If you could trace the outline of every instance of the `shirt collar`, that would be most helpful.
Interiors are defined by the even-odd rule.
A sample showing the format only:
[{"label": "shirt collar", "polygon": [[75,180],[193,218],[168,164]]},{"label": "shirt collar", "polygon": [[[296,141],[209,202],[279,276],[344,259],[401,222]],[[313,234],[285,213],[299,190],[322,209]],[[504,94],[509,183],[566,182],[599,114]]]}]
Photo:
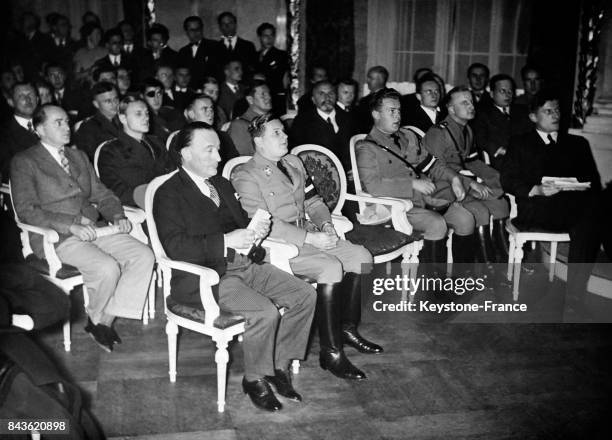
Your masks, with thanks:
[{"label": "shirt collar", "polygon": [[558,132],[553,132],[547,133],[542,131],[538,129],[536,129],[536,131],[546,145],[548,145],[550,142],[548,138],[549,135],[551,135],[554,141],[557,142],[558,136]]},{"label": "shirt collar", "polygon": [[14,117],[18,124],[27,130],[29,130],[28,127],[28,122],[31,122],[32,120],[33,119],[29,119],[16,115],[14,115]]},{"label": "shirt collar", "polygon": [[51,146],[51,145],[44,143],[46,142],[41,141],[41,143],[46,150],[50,153],[54,160],[60,164],[61,166],[61,159],[59,155],[59,148]]},{"label": "shirt collar", "polygon": [[420,106],[425,112],[433,123],[435,124],[436,120],[437,112],[440,110],[437,108],[433,109],[420,105]]},{"label": "shirt collar", "polygon": [[336,105],[343,110],[345,110],[346,112],[347,109],[345,105],[339,101],[337,101]]},{"label": "shirt collar", "polygon": [[316,108],[317,112],[321,118],[323,118],[326,122],[328,118],[332,118],[333,121],[335,121],[336,112],[335,109],[330,112],[331,113],[326,113],[322,111],[318,108]]},{"label": "shirt collar", "polygon": [[204,178],[195,174],[183,166],[182,168],[198,188],[202,193],[208,197],[210,197],[210,190],[208,186],[206,185],[205,180]]},{"label": "shirt collar", "polygon": [[[499,106],[495,104],[494,105],[501,113],[506,114],[504,111],[504,107]],[[509,116],[510,112],[510,106],[509,106],[505,108],[507,108],[507,113]]]}]

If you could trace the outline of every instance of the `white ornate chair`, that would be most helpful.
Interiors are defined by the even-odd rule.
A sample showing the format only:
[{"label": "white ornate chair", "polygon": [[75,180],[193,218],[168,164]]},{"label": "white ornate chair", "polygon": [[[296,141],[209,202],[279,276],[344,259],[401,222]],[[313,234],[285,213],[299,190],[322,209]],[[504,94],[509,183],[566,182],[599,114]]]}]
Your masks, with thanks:
[{"label": "white ornate chair", "polygon": [[[163,290],[165,300],[170,295],[172,270],[179,270],[191,273],[200,277],[200,296],[204,310],[205,317],[203,321],[179,315],[169,310],[164,300],[164,309],[167,320],[166,331],[168,339],[169,371],[170,382],[175,382],[177,374],[176,366],[177,354],[177,342],[179,327],[185,328],[210,336],[217,345],[215,360],[217,364],[217,403],[219,412],[224,412],[227,374],[227,365],[229,358],[227,347],[229,342],[236,336],[241,335],[244,331],[244,320],[242,316],[221,311],[213,295],[211,287],[219,282],[219,276],[214,270],[194,264],[170,259],[165,252],[159,238],[153,213],[153,206],[155,193],[159,187],[178,171],[155,178],[147,187],[145,198],[145,209],[151,242],[158,266],[163,273]],[[289,244],[267,239],[261,245],[269,250],[271,263],[283,270],[290,272],[288,260],[297,255],[297,248]],[[294,373],[299,364],[293,361]]]},{"label": "white ornate chair", "polygon": [[169,135],[166,141],[166,150],[170,151],[170,146],[172,141],[176,135],[177,135],[180,130],[175,130]]},{"label": "white ornate chair", "polygon": [[[55,230],[48,228],[34,226],[23,223],[18,218],[13,206],[13,210],[15,217],[16,224],[21,230],[20,237],[22,245],[22,251],[25,261],[45,278],[63,290],[68,296],[76,286],[82,285],[83,295],[86,307],[88,303],[87,291],[81,273],[73,266],[62,264],[57,255],[54,246],[59,240],[59,235]],[[34,254],[30,244],[29,234],[37,234],[42,236],[43,242],[44,259],[40,259]],[[63,324],[64,349],[68,352],[71,350],[71,327],[70,316]],[[12,199],[10,191],[10,185],[3,185],[1,190],[4,196]]]},{"label": "white ornate chair", "polygon": [[[144,211],[139,208],[123,205],[123,209],[126,216],[133,225],[130,235],[145,244],[149,244],[149,240],[142,227],[142,225],[146,219]],[[145,304],[145,310],[143,313],[143,324],[148,324],[149,319],[154,319],[155,315],[155,306],[156,286],[160,288],[162,284],[161,275],[161,271],[155,270],[152,277],[147,299],[147,304]],[[108,140],[101,143],[96,149],[94,155],[94,160],[93,164],[96,175],[100,177],[98,163],[101,150],[104,146],[113,140]]]},{"label": "white ornate chair", "polygon": [[512,223],[512,220],[517,217],[517,206],[515,196],[507,194],[510,200],[511,209],[509,218],[506,223],[506,230],[509,235],[509,256],[507,274],[507,279],[513,283],[513,300],[518,301],[521,269],[521,265],[524,254],[523,248],[524,244],[530,241],[534,243],[538,241],[550,243],[549,274],[549,281],[553,282],[555,271],[555,266],[557,251],[557,246],[559,242],[566,242],[570,241],[569,234],[538,230],[521,230]]}]

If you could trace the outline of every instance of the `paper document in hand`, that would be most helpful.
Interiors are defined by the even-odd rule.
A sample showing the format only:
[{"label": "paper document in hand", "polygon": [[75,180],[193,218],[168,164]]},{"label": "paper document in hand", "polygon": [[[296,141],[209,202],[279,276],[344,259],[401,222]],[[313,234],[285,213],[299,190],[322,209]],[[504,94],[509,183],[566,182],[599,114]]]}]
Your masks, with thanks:
[{"label": "paper document in hand", "polygon": [[552,184],[564,191],[569,190],[585,190],[591,188],[591,182],[580,182],[574,177],[557,177],[543,176],[542,179],[542,184]]},{"label": "paper document in hand", "polygon": [[[256,226],[261,220],[265,220],[270,218],[271,216],[269,212],[260,208],[259,207],[254,215],[248,225],[246,229],[255,230]],[[235,251],[246,256],[250,250],[250,246],[249,248],[235,249]]]}]

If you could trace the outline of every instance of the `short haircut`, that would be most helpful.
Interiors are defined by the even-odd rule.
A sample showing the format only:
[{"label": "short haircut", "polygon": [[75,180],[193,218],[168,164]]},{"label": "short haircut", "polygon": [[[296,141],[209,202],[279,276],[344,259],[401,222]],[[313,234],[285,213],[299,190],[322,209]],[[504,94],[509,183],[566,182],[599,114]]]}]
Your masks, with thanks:
[{"label": "short haircut", "polygon": [[53,104],[44,104],[44,105],[37,107],[34,112],[32,116],[32,126],[37,127],[43,124],[44,124],[47,119],[46,109],[53,107],[58,107],[57,105]]},{"label": "short haircut", "polygon": [[169,31],[167,27],[162,24],[158,23],[155,23],[147,30],[146,35],[147,40],[151,40],[153,34],[160,34],[162,38],[163,41],[166,42],[169,40]]},{"label": "short haircut", "polygon": [[143,93],[145,92],[147,88],[153,87],[161,89],[163,92],[164,88],[164,87],[162,83],[158,80],[154,78],[150,77],[148,77],[142,82],[141,87],[141,92]]},{"label": "short haircut", "polygon": [[263,86],[267,86],[269,87],[267,83],[265,81],[259,80],[254,80],[250,81],[245,92],[245,96],[249,96],[253,97],[255,95],[256,89]]},{"label": "short haircut", "polygon": [[[10,91],[10,95],[12,98],[18,86],[19,87],[24,87],[28,86],[32,88],[37,95],[38,93],[36,86],[33,83],[25,81],[21,82],[17,82],[11,87]],[[53,87],[49,85],[49,90],[52,91]]]},{"label": "short haircut", "polygon": [[23,25],[24,20],[25,22],[26,17],[30,17],[33,18],[35,25],[36,30],[40,27],[41,21],[40,17],[38,15],[31,11],[25,11],[21,16],[21,24]]},{"label": "short haircut", "polygon": [[174,72],[174,68],[169,64],[165,64],[161,63],[163,64],[157,64],[154,69],[155,74],[156,76],[160,69],[164,68],[168,69],[173,72]]},{"label": "short haircut", "polygon": [[116,75],[116,68],[110,65],[105,65],[103,64],[98,67],[94,69],[92,74],[92,78],[94,82],[98,82],[100,77],[103,73],[111,72]]},{"label": "short haircut", "polygon": [[533,71],[537,73],[541,76],[541,70],[534,66],[535,65],[526,64],[526,65],[522,67],[520,71],[521,79],[525,78],[526,74],[531,71]]},{"label": "short haircut", "polygon": [[326,72],[326,76],[328,74],[328,70],[325,66],[320,63],[318,63],[311,65],[307,70],[307,77],[309,78],[313,78],[315,70],[320,69],[320,70],[324,70]]},{"label": "short haircut", "polygon": [[188,24],[191,22],[195,22],[201,27],[199,28],[203,28],[203,23],[202,19],[198,16],[190,16],[186,18],[185,19],[183,23],[183,28],[186,32]]},{"label": "short haircut", "polygon": [[469,76],[472,70],[478,68],[482,69],[486,72],[486,76],[489,77],[490,73],[489,67],[482,63],[476,62],[477,63],[473,63],[468,67],[467,71],[467,75]]},{"label": "short haircut", "polygon": [[108,43],[111,38],[117,36],[119,36],[123,42],[123,35],[118,27],[116,27],[107,30],[104,35],[103,42]]},{"label": "short haircut", "polygon": [[237,22],[237,20],[236,16],[232,13],[228,11],[225,11],[218,15],[217,20],[219,26],[222,20],[223,19],[227,17],[231,18],[235,22]]},{"label": "short haircut", "polygon": [[194,96],[188,103],[185,108],[185,110],[191,110],[197,101],[201,99],[205,99],[209,100],[213,105],[214,103],[211,97],[205,94],[201,93]]},{"label": "short haircut", "polygon": [[335,85],[337,89],[340,85],[346,85],[354,87],[356,93],[358,90],[358,85],[357,81],[353,79],[348,77],[345,77],[338,80]]},{"label": "short haircut", "polygon": [[218,85],[219,83],[216,78],[211,76],[207,76],[204,80],[202,85],[204,86],[207,84],[213,84]]},{"label": "short haircut", "polygon": [[367,76],[371,74],[369,73],[378,73],[382,75],[386,84],[387,81],[389,76],[389,72],[388,71],[384,66],[378,65],[379,66],[374,66],[368,69],[366,77]]},{"label": "short haircut", "polygon": [[87,38],[88,37],[97,29],[102,33],[102,29],[100,25],[95,23],[85,23],[80,29],[80,33],[83,38]]},{"label": "short haircut", "polygon": [[415,84],[417,82],[419,78],[425,74],[433,74],[433,70],[431,68],[423,67],[422,68],[418,68],[414,73],[412,79],[412,80]]},{"label": "short haircut", "polygon": [[446,95],[443,103],[441,104],[445,107],[449,107],[451,105],[452,97],[453,95],[457,93],[466,92],[471,93],[471,91],[467,86],[463,85],[459,85],[451,89]]},{"label": "short haircut", "polygon": [[316,89],[321,87],[327,85],[335,89],[331,81],[329,80],[322,80],[315,83],[312,88],[312,90],[313,94]]},{"label": "short haircut", "polygon": [[264,31],[269,29],[273,31],[274,34],[276,34],[276,30],[275,26],[270,23],[266,22],[259,25],[256,30],[258,36],[260,36],[262,35]]},{"label": "short haircut", "polygon": [[170,144],[169,151],[170,156],[178,168],[182,163],[181,150],[190,146],[193,140],[194,132],[197,130],[202,129],[214,131],[212,126],[204,122],[199,121],[195,121],[187,124],[175,135]]},{"label": "short haircut", "polygon": [[261,137],[265,132],[265,127],[267,123],[278,118],[270,114],[265,114],[257,117],[252,120],[248,126],[248,130],[252,138]]},{"label": "short haircut", "polygon": [[541,92],[535,95],[534,99],[532,99],[529,105],[529,113],[535,113],[549,101],[556,101],[560,102],[559,94],[557,90],[551,89],[543,89]]},{"label": "short haircut", "polygon": [[237,62],[238,63],[243,67],[243,64],[241,60],[237,58],[230,58],[223,64],[223,68],[224,70],[228,68],[230,64]]},{"label": "short haircut", "polygon": [[416,93],[420,94],[423,86],[426,82],[433,82],[437,84],[440,89],[440,85],[437,78],[436,78],[435,74],[431,73],[426,73],[421,76],[420,76],[416,82]]},{"label": "short haircut", "polygon": [[384,99],[390,99],[394,100],[401,101],[401,94],[396,90],[392,88],[382,88],[371,95],[369,99],[369,105],[370,111],[379,111],[382,106]]},{"label": "short haircut", "polygon": [[130,95],[128,95],[121,99],[121,100],[118,107],[118,113],[121,114],[125,115],[127,109],[129,105],[130,104],[136,102],[140,102],[144,104],[146,107],[146,102],[141,98],[136,96]]},{"label": "short haircut", "polygon": [[[43,79],[39,79],[34,82],[35,89],[37,90],[40,88],[45,88],[49,90],[49,91],[53,91],[53,88],[51,84],[47,81]],[[28,84],[27,82],[23,82],[20,84]]]},{"label": "short haircut", "polygon": [[66,74],[66,70],[65,69],[61,64],[54,62],[50,62],[45,66],[44,71],[45,76],[48,76],[49,72],[49,70],[54,69],[61,69],[61,71],[65,74]]},{"label": "short haircut", "polygon": [[107,81],[101,81],[94,84],[91,89],[91,94],[94,98],[98,95],[106,93],[114,90],[118,93],[116,86],[112,83]]},{"label": "short haircut", "polygon": [[191,67],[188,65],[184,63],[178,63],[174,68],[174,72],[181,69],[185,69],[189,70],[189,73],[191,73]]},{"label": "short haircut", "polygon": [[489,81],[489,87],[492,92],[495,88],[497,83],[504,80],[510,81],[513,90],[516,90],[516,83],[514,79],[509,75],[507,74],[501,73],[493,76]]}]

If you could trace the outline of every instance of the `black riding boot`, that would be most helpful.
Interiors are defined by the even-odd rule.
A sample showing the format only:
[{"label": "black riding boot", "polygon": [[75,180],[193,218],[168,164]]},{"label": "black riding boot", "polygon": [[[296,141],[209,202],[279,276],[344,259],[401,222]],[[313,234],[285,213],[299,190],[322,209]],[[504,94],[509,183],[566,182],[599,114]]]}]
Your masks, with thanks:
[{"label": "black riding boot", "polygon": [[496,262],[496,256],[491,237],[491,232],[490,225],[482,225],[477,227],[474,232],[476,239],[476,261],[480,263],[492,264]]},{"label": "black riding boot", "polygon": [[356,380],[365,379],[366,375],[348,360],[342,348],[342,339],[340,317],[341,298],[339,288],[340,283],[332,284],[319,284],[317,287],[317,305],[316,310],[318,323],[320,343],[320,364],[322,368],[328,370],[337,377]]},{"label": "black riding boot", "polygon": [[492,237],[494,245],[496,249],[497,255],[497,262],[504,263],[508,261],[508,242],[507,233],[505,229],[505,226],[507,218],[501,219],[494,219],[492,227]]},{"label": "black riding boot", "polygon": [[342,333],[344,344],[349,345],[363,353],[372,354],[382,353],[383,349],[382,347],[363,338],[359,333],[357,329],[361,319],[361,275],[347,271],[342,282],[342,286],[345,302],[342,313]]}]

